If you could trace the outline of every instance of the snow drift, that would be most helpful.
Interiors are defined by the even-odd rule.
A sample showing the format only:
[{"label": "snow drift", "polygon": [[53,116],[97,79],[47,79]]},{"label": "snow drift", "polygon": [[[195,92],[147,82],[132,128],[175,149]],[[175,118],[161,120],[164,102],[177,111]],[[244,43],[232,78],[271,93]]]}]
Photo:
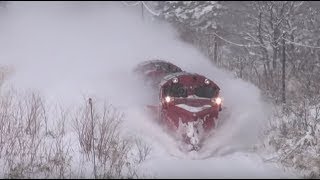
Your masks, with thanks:
[{"label": "snow drift", "polygon": [[[14,73],[7,85],[17,87],[21,90],[35,90],[40,92],[45,96],[48,103],[57,102],[70,107],[81,102],[83,95],[90,96],[94,99],[105,99],[117,107],[126,114],[126,119],[123,132],[129,135],[140,136],[152,146],[151,156],[141,166],[141,172],[152,176],[169,178],[194,177],[212,178],[219,177],[276,177],[287,177],[280,169],[263,164],[257,155],[245,151],[250,148],[259,140],[260,133],[270,114],[269,106],[261,100],[259,89],[248,83],[233,78],[231,74],[215,67],[198,51],[191,46],[180,41],[174,29],[164,22],[152,21],[149,17],[142,21],[138,9],[134,7],[126,7],[118,2],[10,2],[7,11],[2,11],[0,21],[0,63],[14,68]],[[205,75],[217,83],[221,88],[224,107],[221,113],[221,126],[217,133],[207,141],[203,149],[197,154],[184,154],[178,150],[176,142],[157,124],[152,121],[144,111],[144,105],[152,103],[152,97],[156,95],[148,87],[144,87],[132,74],[132,70],[138,63],[152,59],[163,59],[171,62],[187,71]],[[210,157],[225,154],[230,153],[220,157]]]}]

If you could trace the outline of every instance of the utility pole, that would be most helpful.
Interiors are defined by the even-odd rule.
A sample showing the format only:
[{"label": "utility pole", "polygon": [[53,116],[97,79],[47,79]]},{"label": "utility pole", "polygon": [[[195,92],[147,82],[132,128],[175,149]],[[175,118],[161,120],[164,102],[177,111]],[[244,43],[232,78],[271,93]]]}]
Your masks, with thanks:
[{"label": "utility pole", "polygon": [[90,112],[91,118],[92,134],[92,142],[93,158],[94,172],[94,176],[96,180],[97,178],[96,166],[95,157],[95,152],[94,137],[94,128],[93,109],[92,100],[90,97],[89,99],[90,110],[91,114]]},{"label": "utility pole", "polygon": [[218,38],[215,34],[214,37],[214,63],[217,64],[218,58],[217,54],[218,52],[217,53],[218,49],[218,45],[217,40],[218,42]]},{"label": "utility pole", "polygon": [[285,83],[285,64],[286,60],[285,47],[285,35],[284,33],[282,40],[283,51],[282,53],[283,57],[282,64],[282,102],[285,103],[286,103],[286,98]]},{"label": "utility pole", "polygon": [[140,1],[141,7],[141,12],[142,18],[144,21],[144,5],[142,1]]}]

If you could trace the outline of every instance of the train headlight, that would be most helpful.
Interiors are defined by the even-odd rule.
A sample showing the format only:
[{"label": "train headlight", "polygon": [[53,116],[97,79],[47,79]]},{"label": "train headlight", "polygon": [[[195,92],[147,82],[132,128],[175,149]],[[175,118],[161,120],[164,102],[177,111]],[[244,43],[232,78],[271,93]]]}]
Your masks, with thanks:
[{"label": "train headlight", "polygon": [[176,78],[173,78],[172,82],[174,83],[178,83],[178,78],[174,77]]},{"label": "train headlight", "polygon": [[222,100],[220,97],[216,97],[218,98],[215,98],[215,103],[219,105],[221,104]]},{"label": "train headlight", "polygon": [[212,102],[218,105],[220,105],[222,103],[222,99],[219,97],[215,98],[214,99],[213,97]]},{"label": "train headlight", "polygon": [[204,83],[208,85],[209,83],[210,85],[210,81],[207,79],[205,79]]},{"label": "train headlight", "polygon": [[171,100],[171,97],[170,96],[166,96],[165,99],[165,100],[168,104]]}]

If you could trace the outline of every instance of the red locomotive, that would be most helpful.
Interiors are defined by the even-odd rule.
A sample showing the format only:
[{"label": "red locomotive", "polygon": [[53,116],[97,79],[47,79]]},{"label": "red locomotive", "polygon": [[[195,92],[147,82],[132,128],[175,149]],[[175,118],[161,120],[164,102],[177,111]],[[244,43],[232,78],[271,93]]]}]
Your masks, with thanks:
[{"label": "red locomotive", "polygon": [[219,95],[220,87],[211,80],[201,75],[194,73],[185,72],[175,65],[165,61],[155,60],[153,61],[148,61],[138,66],[136,72],[144,75],[146,81],[151,82],[151,84],[159,93],[159,105],[148,106],[158,115],[158,119],[177,135],[177,137],[181,139],[189,145],[191,150],[198,150],[205,136],[215,127],[219,112],[223,109],[221,105],[222,101]]}]

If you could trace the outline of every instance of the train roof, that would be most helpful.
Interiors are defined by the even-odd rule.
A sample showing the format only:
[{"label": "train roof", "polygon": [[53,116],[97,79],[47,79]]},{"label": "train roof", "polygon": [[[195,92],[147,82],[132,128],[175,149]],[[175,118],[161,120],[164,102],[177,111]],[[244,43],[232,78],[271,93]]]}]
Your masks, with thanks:
[{"label": "train roof", "polygon": [[175,77],[179,77],[185,75],[190,75],[195,76],[193,75],[205,77],[196,73],[192,73],[184,71],[181,72],[174,73],[164,76],[166,77],[163,77],[159,85],[160,87],[170,80]]},{"label": "train roof", "polygon": [[220,89],[218,85],[214,82],[205,76],[203,75],[201,75],[197,73],[192,73],[184,71],[181,72],[173,73],[165,76],[163,77],[159,84],[160,89],[162,86],[173,78],[175,77],[188,76],[196,76],[208,79],[216,86]]},{"label": "train roof", "polygon": [[168,61],[155,59],[154,60],[150,60],[139,63],[138,66],[143,66],[149,64],[153,64],[164,63],[176,66],[177,68],[178,66]]},{"label": "train roof", "polygon": [[137,66],[134,70],[135,72],[139,71],[142,73],[147,74],[150,72],[157,71],[161,71],[168,74],[171,73],[181,72],[182,70],[181,68],[174,64],[170,62],[162,60],[151,60],[143,62],[142,62],[139,64]]}]

